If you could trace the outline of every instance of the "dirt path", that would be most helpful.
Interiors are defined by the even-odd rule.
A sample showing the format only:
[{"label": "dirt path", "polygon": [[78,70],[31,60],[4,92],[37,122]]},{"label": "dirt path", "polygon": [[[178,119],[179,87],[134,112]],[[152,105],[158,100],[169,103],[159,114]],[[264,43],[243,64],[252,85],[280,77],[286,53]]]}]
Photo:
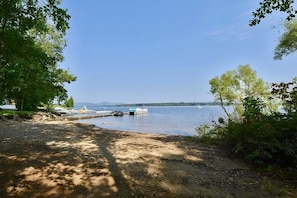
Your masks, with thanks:
[{"label": "dirt path", "polygon": [[124,132],[97,128],[93,126],[68,122],[30,122],[0,121],[0,197],[117,197],[241,197],[297,197],[297,191],[289,184],[273,180],[263,173],[256,172],[243,163],[229,158],[220,150],[214,147],[206,146],[188,141],[185,137]]}]

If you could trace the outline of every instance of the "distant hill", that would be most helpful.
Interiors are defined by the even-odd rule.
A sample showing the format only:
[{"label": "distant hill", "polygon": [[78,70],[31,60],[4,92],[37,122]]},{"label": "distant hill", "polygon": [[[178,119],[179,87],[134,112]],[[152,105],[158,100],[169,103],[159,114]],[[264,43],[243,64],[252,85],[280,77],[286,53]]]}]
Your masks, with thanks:
[{"label": "distant hill", "polygon": [[91,107],[96,107],[100,106],[98,107],[114,106],[120,105],[122,103],[116,103],[102,102],[98,103],[82,102],[75,102],[74,104],[75,108],[79,108],[83,106],[87,106],[88,108]]}]

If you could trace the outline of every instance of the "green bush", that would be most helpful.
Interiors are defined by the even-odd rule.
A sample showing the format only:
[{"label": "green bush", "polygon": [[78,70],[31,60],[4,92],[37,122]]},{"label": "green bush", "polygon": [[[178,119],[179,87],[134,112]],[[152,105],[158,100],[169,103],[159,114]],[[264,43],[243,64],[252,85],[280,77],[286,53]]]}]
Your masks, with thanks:
[{"label": "green bush", "polygon": [[259,99],[251,97],[247,97],[244,101],[244,108],[243,119],[241,120],[230,119],[227,121],[221,118],[210,126],[206,125],[202,125],[196,129],[199,138],[206,143],[214,143],[219,144],[225,147],[234,155],[247,160],[258,165],[273,166],[289,168],[293,169],[297,171],[297,111],[291,109],[290,111],[281,113],[280,112],[276,112],[268,114],[263,113],[266,107],[265,103]]},{"label": "green bush", "polygon": [[224,118],[220,118],[219,117],[218,122],[213,121],[212,123],[214,124],[210,125],[204,124],[196,128],[197,138],[198,136],[199,140],[205,143],[215,144],[220,145],[221,143],[222,136],[224,133],[226,129],[226,124]]},{"label": "green bush", "polygon": [[65,100],[64,105],[66,107],[74,107],[74,100],[71,96],[70,98]]},{"label": "green bush", "polygon": [[231,120],[229,121],[225,130],[222,135],[222,143],[233,152],[231,153],[257,164],[269,164],[297,168],[297,113],[284,114],[276,113],[269,115],[264,115],[261,110],[266,107],[260,99],[247,98],[244,102],[245,111],[244,114],[244,120],[240,122]]}]

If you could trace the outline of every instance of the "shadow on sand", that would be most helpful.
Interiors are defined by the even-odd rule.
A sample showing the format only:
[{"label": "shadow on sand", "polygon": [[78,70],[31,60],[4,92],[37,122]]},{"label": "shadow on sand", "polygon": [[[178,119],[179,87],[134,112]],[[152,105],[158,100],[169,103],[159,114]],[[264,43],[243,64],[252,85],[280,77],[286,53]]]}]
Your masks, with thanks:
[{"label": "shadow on sand", "polygon": [[[97,128],[92,125],[68,123],[53,124],[24,122],[9,122],[0,127],[0,197],[201,197],[205,196],[214,197],[261,197],[266,196],[259,189],[257,180],[245,176],[249,170],[236,162],[229,163],[217,149],[194,145],[186,141],[185,137],[132,133]],[[243,180],[249,185],[244,186],[239,182]]]}]

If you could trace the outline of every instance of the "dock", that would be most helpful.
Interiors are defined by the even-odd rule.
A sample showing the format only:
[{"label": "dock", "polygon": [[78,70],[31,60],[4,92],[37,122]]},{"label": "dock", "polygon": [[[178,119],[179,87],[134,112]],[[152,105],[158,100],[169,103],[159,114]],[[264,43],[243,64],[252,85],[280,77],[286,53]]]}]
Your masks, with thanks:
[{"label": "dock", "polygon": [[[105,117],[114,116],[114,114],[112,113],[108,114],[97,114],[99,115],[93,114],[86,114],[71,116],[65,116],[65,118],[66,118],[70,121],[72,121],[86,119],[100,118]],[[124,112],[124,115],[128,115],[128,112]]]}]

